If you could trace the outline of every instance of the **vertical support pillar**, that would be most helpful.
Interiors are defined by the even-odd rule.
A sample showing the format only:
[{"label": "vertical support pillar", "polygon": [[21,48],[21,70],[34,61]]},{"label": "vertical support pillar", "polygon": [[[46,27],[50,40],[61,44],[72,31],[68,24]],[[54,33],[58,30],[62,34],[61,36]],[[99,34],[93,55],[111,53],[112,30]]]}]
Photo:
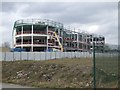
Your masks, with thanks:
[{"label": "vertical support pillar", "polygon": [[64,47],[63,44],[63,40],[64,36],[63,33],[63,29],[61,29],[61,33],[62,41],[61,42],[63,47]]},{"label": "vertical support pillar", "polygon": [[15,48],[16,42],[16,37],[15,39],[16,32],[16,28],[14,28],[12,34],[12,39],[13,43],[12,41],[12,47]]},{"label": "vertical support pillar", "polygon": [[71,51],[72,53],[72,30],[70,33],[70,38],[71,40],[70,41],[70,45]]},{"label": "vertical support pillar", "polygon": [[[57,35],[57,28],[55,26],[54,31],[54,33],[55,31]],[[56,43],[55,41],[55,45],[56,47]]]},{"label": "vertical support pillar", "polygon": [[70,36],[71,33],[69,29],[68,39],[69,37],[69,53],[71,48],[70,42],[71,42],[70,38],[71,34]]},{"label": "vertical support pillar", "polygon": [[78,43],[79,39],[79,34],[77,32],[77,51],[79,48],[79,41]]},{"label": "vertical support pillar", "polygon": [[84,44],[83,46],[84,42],[84,37],[82,32],[82,53],[84,50]]},{"label": "vertical support pillar", "polygon": [[46,27],[47,37],[47,44],[46,51],[48,51],[48,26]]},{"label": "vertical support pillar", "polygon": [[14,42],[13,47],[15,48],[14,44],[15,46],[16,44],[16,37],[15,39],[16,31],[16,27],[14,32],[13,30],[13,32],[14,36],[13,34],[14,38]]},{"label": "vertical support pillar", "polygon": [[89,50],[88,41],[89,43],[88,38],[88,34],[86,34],[86,38],[87,46],[87,51],[89,51]]},{"label": "vertical support pillar", "polygon": [[87,41],[87,36],[85,32],[85,52],[87,49],[87,43],[86,45]]},{"label": "vertical support pillar", "polygon": [[75,45],[75,27],[74,29],[74,37],[73,35],[74,39],[73,42],[74,40],[73,45],[73,49]]},{"label": "vertical support pillar", "polygon": [[21,48],[23,48],[23,24],[22,26],[22,30],[21,35],[22,33],[21,40]]},{"label": "vertical support pillar", "polygon": [[31,50],[33,53],[33,24],[32,26],[32,32],[31,41],[32,39],[31,44]]}]

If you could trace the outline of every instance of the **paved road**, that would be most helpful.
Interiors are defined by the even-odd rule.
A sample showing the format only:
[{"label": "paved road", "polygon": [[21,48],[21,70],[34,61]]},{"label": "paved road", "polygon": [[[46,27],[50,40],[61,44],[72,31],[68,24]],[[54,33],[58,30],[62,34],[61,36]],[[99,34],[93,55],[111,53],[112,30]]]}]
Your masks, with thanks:
[{"label": "paved road", "polygon": [[31,87],[24,86],[12,84],[2,83],[1,85],[0,83],[0,87],[5,88],[33,88]]}]

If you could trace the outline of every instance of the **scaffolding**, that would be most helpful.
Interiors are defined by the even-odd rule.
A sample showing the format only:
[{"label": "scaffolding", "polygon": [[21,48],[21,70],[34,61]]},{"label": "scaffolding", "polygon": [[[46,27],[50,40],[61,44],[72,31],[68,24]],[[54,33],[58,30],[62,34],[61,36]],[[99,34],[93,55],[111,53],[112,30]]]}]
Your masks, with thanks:
[{"label": "scaffolding", "polygon": [[[29,51],[48,51],[54,49],[58,50],[56,51],[62,51],[60,52],[67,51],[91,51],[92,46],[91,43],[92,42],[96,42],[97,47],[102,49],[101,50],[105,49],[104,48],[105,41],[105,37],[103,36],[91,34],[84,32],[78,32],[74,29],[75,30],[68,28],[70,29],[65,28],[62,23],[56,22],[52,20],[42,19],[27,19],[23,20],[18,20],[14,23],[13,32],[13,42],[14,48],[20,47],[18,48],[24,48],[28,50]],[[29,50],[28,48],[29,46]],[[96,38],[98,39],[95,39]]]}]

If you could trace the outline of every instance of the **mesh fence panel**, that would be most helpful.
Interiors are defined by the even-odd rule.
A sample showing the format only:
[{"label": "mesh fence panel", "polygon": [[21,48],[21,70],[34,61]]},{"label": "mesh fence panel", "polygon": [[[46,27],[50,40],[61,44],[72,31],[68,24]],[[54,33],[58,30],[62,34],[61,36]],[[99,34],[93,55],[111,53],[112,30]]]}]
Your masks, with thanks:
[{"label": "mesh fence panel", "polygon": [[96,80],[96,87],[99,88],[114,88],[118,87],[118,53],[116,52],[108,52],[106,53],[95,53],[95,62],[96,66],[95,71],[96,69],[96,76],[95,74]]}]

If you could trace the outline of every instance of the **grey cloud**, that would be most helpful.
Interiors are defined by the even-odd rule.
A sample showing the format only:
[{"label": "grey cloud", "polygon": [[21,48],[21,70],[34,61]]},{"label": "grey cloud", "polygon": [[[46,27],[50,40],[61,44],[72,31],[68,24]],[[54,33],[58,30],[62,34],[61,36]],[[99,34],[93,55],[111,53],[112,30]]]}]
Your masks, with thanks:
[{"label": "grey cloud", "polygon": [[11,12],[12,12],[16,11],[15,4],[16,3],[8,2],[2,2],[2,12],[8,12],[6,13]]},{"label": "grey cloud", "polygon": [[[70,23],[76,22],[84,24],[91,23],[95,23],[93,22],[97,23],[101,22],[101,21],[106,19],[106,17],[104,17],[104,14],[107,13],[114,11],[116,9],[115,5],[114,8],[110,8],[111,4],[110,5],[106,3],[106,7],[105,8],[103,4],[103,7],[101,3],[96,5],[92,4],[88,4],[84,6],[84,4],[80,7],[78,9],[78,7],[74,9],[74,7],[73,5],[73,9],[72,7],[69,11],[63,13],[60,17],[61,19],[62,17],[63,22]],[[107,18],[109,18],[110,20],[109,14]],[[95,17],[98,16],[100,17]]]},{"label": "grey cloud", "polygon": [[[102,21],[98,19],[101,19],[96,17],[98,15],[102,15],[103,17],[104,13],[111,11],[114,11],[117,7],[116,8],[116,3],[79,3],[81,2],[77,3],[57,3],[53,2],[55,3],[50,2],[46,3],[41,3],[41,2],[39,3],[13,3],[15,4],[11,3],[3,4],[3,11],[8,11],[12,10],[13,12],[15,5],[19,10],[18,6],[19,7],[24,4],[30,5],[27,7],[29,8],[25,8],[22,13],[21,15],[24,16],[33,15],[37,15],[41,14],[46,17],[49,16],[51,16],[51,18],[60,19],[62,22],[67,23],[72,23],[76,22],[84,24],[93,22],[97,22]],[[57,17],[56,15],[57,13]]]},{"label": "grey cloud", "polygon": [[[39,2],[41,3],[3,3],[2,6],[2,10],[3,14],[4,12],[9,15],[9,13],[16,13],[19,9],[25,5],[27,5],[20,13],[19,17],[23,18],[27,18],[30,17],[37,18],[34,16],[41,16],[40,19],[43,18],[47,18],[52,19],[56,21],[58,21],[66,25],[70,25],[74,23],[81,24],[90,25],[95,24],[100,26],[100,30],[96,33],[104,35],[109,38],[111,33],[114,40],[117,37],[115,37],[117,33],[117,26],[118,28],[117,21],[117,16],[118,4],[113,2],[108,2],[98,3],[100,2],[94,3],[90,2],[90,3],[55,3],[49,2],[45,3]],[[10,22],[7,22],[7,20],[4,20],[3,25],[9,29],[11,29],[11,28],[13,24],[10,24]],[[12,23],[15,21],[11,21],[11,23]],[[14,18],[13,16],[12,18]]]},{"label": "grey cloud", "polygon": [[[31,13],[36,14],[43,13],[47,14],[52,13],[58,13],[65,10],[65,6],[61,4],[57,3],[40,3],[38,4],[34,3],[30,3],[29,5],[29,9],[30,10],[26,9],[22,12],[26,12],[28,14],[29,13],[33,14]],[[33,6],[33,4],[34,4],[34,5]]]}]

